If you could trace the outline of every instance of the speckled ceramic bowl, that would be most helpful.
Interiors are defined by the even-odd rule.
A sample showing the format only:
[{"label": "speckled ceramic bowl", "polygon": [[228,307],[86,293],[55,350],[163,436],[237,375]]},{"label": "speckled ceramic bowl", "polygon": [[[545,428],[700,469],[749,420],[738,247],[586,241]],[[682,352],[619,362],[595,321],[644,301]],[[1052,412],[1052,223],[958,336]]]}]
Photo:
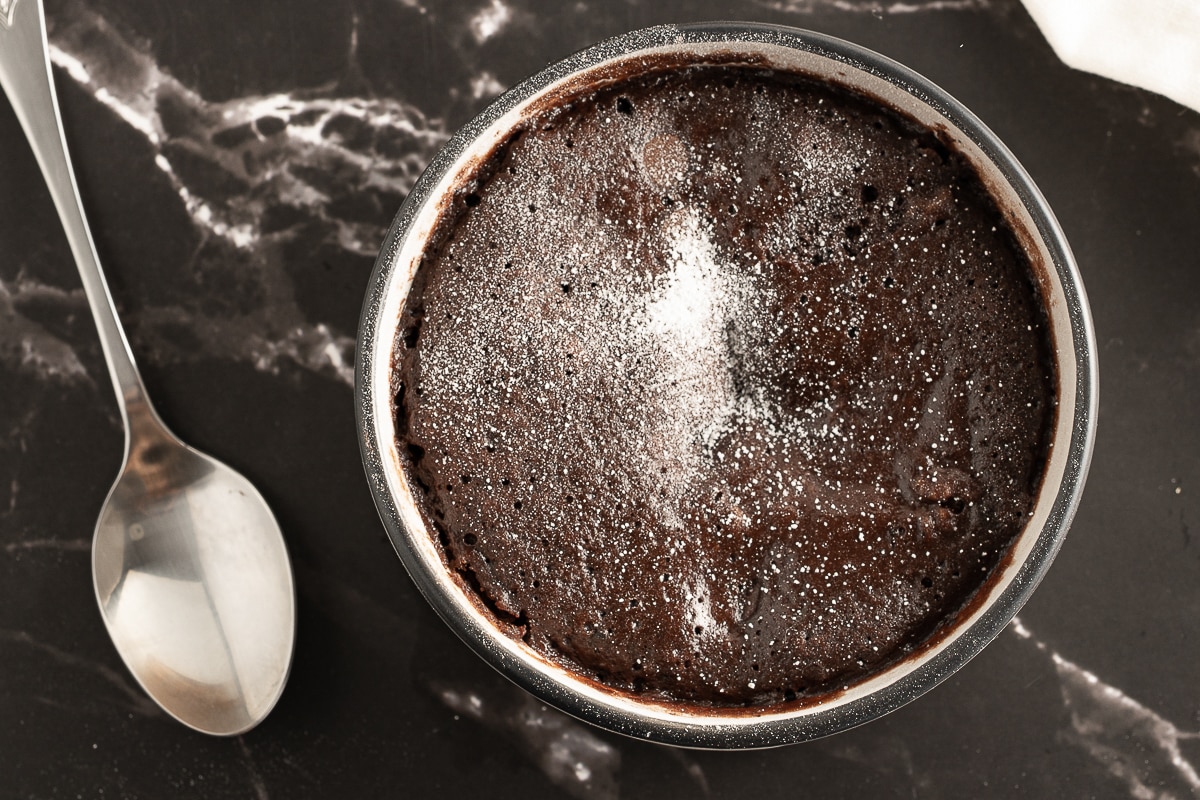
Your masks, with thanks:
[{"label": "speckled ceramic bowl", "polygon": [[[422,593],[459,636],[489,663],[530,692],[570,714],[613,731],[658,742],[705,748],[750,748],[788,744],[827,735],[874,719],[921,695],[963,665],[998,634],[1031,595],[1061,545],[1083,489],[1094,440],[1097,388],[1094,336],[1083,287],[1063,234],[1037,188],[1004,145],[967,109],[930,82],[897,63],[855,45],[810,32],[774,26],[733,23],[654,27],[609,40],[552,66],[507,92],[453,137],[420,179],[393,223],[372,276],[360,325],[356,371],[356,408],[363,459],[376,504],[396,550]],[[393,354],[401,313],[424,247],[448,196],[539,99],[579,83],[622,60],[682,51],[714,56],[734,52],[764,60],[777,69],[804,74],[874,97],[944,135],[975,165],[1025,248],[1031,253],[1048,312],[1059,381],[1059,402],[1053,445],[1033,515],[1001,564],[954,627],[935,644],[821,702],[798,709],[694,713],[609,692],[544,659],[522,643],[502,634],[485,612],[449,574],[440,545],[424,523],[401,466],[394,423]]]}]

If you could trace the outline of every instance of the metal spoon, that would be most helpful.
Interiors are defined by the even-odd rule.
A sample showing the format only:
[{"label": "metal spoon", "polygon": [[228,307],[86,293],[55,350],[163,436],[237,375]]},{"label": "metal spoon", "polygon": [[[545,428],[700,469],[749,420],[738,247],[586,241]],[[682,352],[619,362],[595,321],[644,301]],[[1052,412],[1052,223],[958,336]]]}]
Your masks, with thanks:
[{"label": "metal spoon", "polygon": [[0,0],[0,81],[29,140],[62,220],[98,330],[126,430],[124,465],[101,511],[93,543],[93,578],[102,616],[120,655],[138,682],[163,709],[186,725],[208,734],[231,735],[247,731],[261,721],[277,702],[289,673],[295,634],[295,598],[291,568],[280,529],[264,499],[244,477],[223,464],[183,444],[164,426],[149,402],[104,279],[84,215],[66,147],[53,84],[41,0]]}]

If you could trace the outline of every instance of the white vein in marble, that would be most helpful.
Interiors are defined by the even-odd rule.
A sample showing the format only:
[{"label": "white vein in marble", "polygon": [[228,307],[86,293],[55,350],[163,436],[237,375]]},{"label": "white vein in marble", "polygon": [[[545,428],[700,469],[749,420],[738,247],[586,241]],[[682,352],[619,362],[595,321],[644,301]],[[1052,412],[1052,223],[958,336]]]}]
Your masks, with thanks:
[{"label": "white vein in marble", "polygon": [[493,74],[488,71],[484,70],[473,77],[470,82],[471,92],[473,99],[478,100],[495,97],[502,93],[506,88]]},{"label": "white vein in marble", "polygon": [[46,655],[52,660],[72,669],[79,670],[96,675],[116,689],[125,700],[124,707],[130,712],[143,717],[158,717],[166,719],[166,715],[143,692],[128,681],[123,674],[101,663],[76,655],[44,642],[39,641],[27,632],[19,630],[0,629],[0,641],[8,647],[25,647],[37,650]]},{"label": "white vein in marble", "polygon": [[[314,168],[347,183],[346,189],[392,191],[401,196],[407,193],[432,155],[447,137],[439,122],[429,121],[417,107],[392,98],[370,98],[334,95],[335,86],[311,95],[282,93],[246,96],[223,102],[209,102],[157,65],[152,56],[126,41],[101,15],[82,11],[55,28],[51,62],[63,68],[83,89],[140,133],[157,152],[154,164],[168,177],[198,227],[242,247],[253,247],[264,235],[260,225],[265,211],[272,206],[302,207],[338,226],[338,240],[348,249],[372,257],[379,248],[379,225],[362,225],[328,213],[329,188],[303,175]],[[163,151],[168,142],[208,162],[214,171],[244,182],[248,189],[225,197],[205,197],[204,190],[181,179],[172,157]],[[393,155],[375,148],[376,140],[355,146],[337,128],[338,119],[360,122],[364,131],[412,140],[410,152]],[[176,126],[183,122],[184,131],[168,133],[162,114],[164,107],[169,107]],[[222,147],[215,142],[242,128],[245,136]],[[264,121],[281,126],[264,131]]]},{"label": "white vein in marble", "polygon": [[1191,170],[1196,176],[1200,177],[1200,127],[1186,131],[1177,142],[1177,148],[1188,156],[1191,161]]},{"label": "white vein in marble", "polygon": [[244,736],[237,737],[239,751],[248,772],[256,800],[269,800],[269,795],[264,778],[260,773]]},{"label": "white vein in marble", "polygon": [[501,0],[490,0],[469,18],[468,26],[477,44],[481,44],[492,38],[502,31],[513,20],[513,11]]},{"label": "white vein in marble", "polygon": [[666,753],[679,763],[685,774],[695,785],[693,790],[689,795],[694,798],[712,798],[712,790],[707,777],[701,765],[685,749],[667,746],[663,746],[660,751]]},{"label": "white vein in marble", "polygon": [[620,752],[591,731],[587,726],[547,706],[519,689],[513,688],[507,703],[486,697],[472,689],[443,685],[434,688],[439,699],[455,713],[506,735],[506,739],[531,758],[550,781],[578,800],[615,800],[619,795],[617,775],[621,760]]},{"label": "white vein in marble", "polygon": [[1117,688],[1102,681],[1098,676],[1067,659],[1036,638],[1029,628],[1016,618],[1011,626],[1012,633],[1031,643],[1051,660],[1058,678],[1065,707],[1070,714],[1072,727],[1065,738],[1078,746],[1114,777],[1123,782],[1135,800],[1183,800],[1188,797],[1200,797],[1200,773],[1182,752],[1181,743],[1188,740],[1200,740],[1200,732],[1185,731]]},{"label": "white vein in marble", "polygon": [[[60,552],[81,552],[90,553],[92,543],[90,539],[70,539],[34,538],[5,543],[4,548],[5,553],[11,555],[32,551],[45,550]],[[15,509],[15,492],[12,505]]]},{"label": "white vein in marble", "polygon": [[70,345],[19,310],[20,306],[35,303],[52,305],[79,313],[86,313],[86,304],[82,289],[66,290],[46,285],[21,274],[15,281],[7,282],[0,278],[0,365],[14,372],[22,372],[60,383],[72,383],[90,380],[87,371]]},{"label": "white vein in marble", "polygon": [[[315,224],[327,230],[323,240],[348,253],[373,259],[389,218],[447,135],[441,123],[400,99],[341,95],[336,85],[309,92],[250,95],[222,102],[210,102],[159,66],[150,53],[128,41],[100,15],[74,5],[72,13],[53,20],[51,58],[82,89],[144,139],[153,156],[150,163],[171,186],[206,246],[240,250],[267,289],[262,306],[238,316],[202,312],[200,304],[145,305],[128,325],[133,339],[160,364],[205,357],[239,361],[272,373],[288,362],[352,386],[354,331],[338,330],[331,322],[307,319],[297,301],[280,252],[284,243]],[[87,374],[71,348],[14,310],[10,296],[29,287],[0,285],[0,333],[6,342],[24,342],[22,351],[0,351],[0,362],[56,379]],[[341,211],[338,202],[359,197],[375,198],[387,209],[367,220],[360,211]],[[196,332],[200,352],[188,352],[159,330],[164,323]],[[480,32],[495,35],[509,17],[494,9],[480,19]],[[267,228],[267,219],[282,208],[296,219]],[[482,96],[501,90],[490,75],[474,89]],[[237,191],[219,192],[213,185],[237,186]],[[352,58],[356,33],[347,44]]]}]

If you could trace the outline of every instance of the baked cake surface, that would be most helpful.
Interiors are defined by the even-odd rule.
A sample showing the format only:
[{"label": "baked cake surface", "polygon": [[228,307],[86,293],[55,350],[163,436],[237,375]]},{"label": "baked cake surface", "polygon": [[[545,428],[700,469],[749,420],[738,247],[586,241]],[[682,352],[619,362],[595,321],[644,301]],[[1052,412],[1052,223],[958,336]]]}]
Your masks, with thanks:
[{"label": "baked cake surface", "polygon": [[1045,318],[1026,257],[970,166],[930,132],[872,101],[799,77],[744,66],[696,66],[660,70],[592,90],[528,120],[454,197],[419,269],[396,343],[397,430],[410,484],[452,570],[505,630],[557,664],[620,691],[698,706],[759,706],[808,701],[879,671],[938,634],[991,575],[1032,510],[1054,420],[1055,384]]}]

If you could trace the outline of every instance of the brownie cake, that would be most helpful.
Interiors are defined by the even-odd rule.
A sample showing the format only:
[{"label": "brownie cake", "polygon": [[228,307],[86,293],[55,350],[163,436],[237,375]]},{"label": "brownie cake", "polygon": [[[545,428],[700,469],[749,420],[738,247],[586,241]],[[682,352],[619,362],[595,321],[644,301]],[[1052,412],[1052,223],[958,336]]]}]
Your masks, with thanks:
[{"label": "brownie cake", "polygon": [[994,571],[1032,510],[1054,420],[1056,388],[1045,317],[1028,260],[971,167],[933,133],[873,101],[805,78],[737,65],[674,64],[578,93],[532,117],[487,159],[446,208],[409,295],[395,357],[396,415],[407,476],[452,570],[501,627],[545,658],[612,689],[694,707],[805,703],[870,675],[941,635]]}]

